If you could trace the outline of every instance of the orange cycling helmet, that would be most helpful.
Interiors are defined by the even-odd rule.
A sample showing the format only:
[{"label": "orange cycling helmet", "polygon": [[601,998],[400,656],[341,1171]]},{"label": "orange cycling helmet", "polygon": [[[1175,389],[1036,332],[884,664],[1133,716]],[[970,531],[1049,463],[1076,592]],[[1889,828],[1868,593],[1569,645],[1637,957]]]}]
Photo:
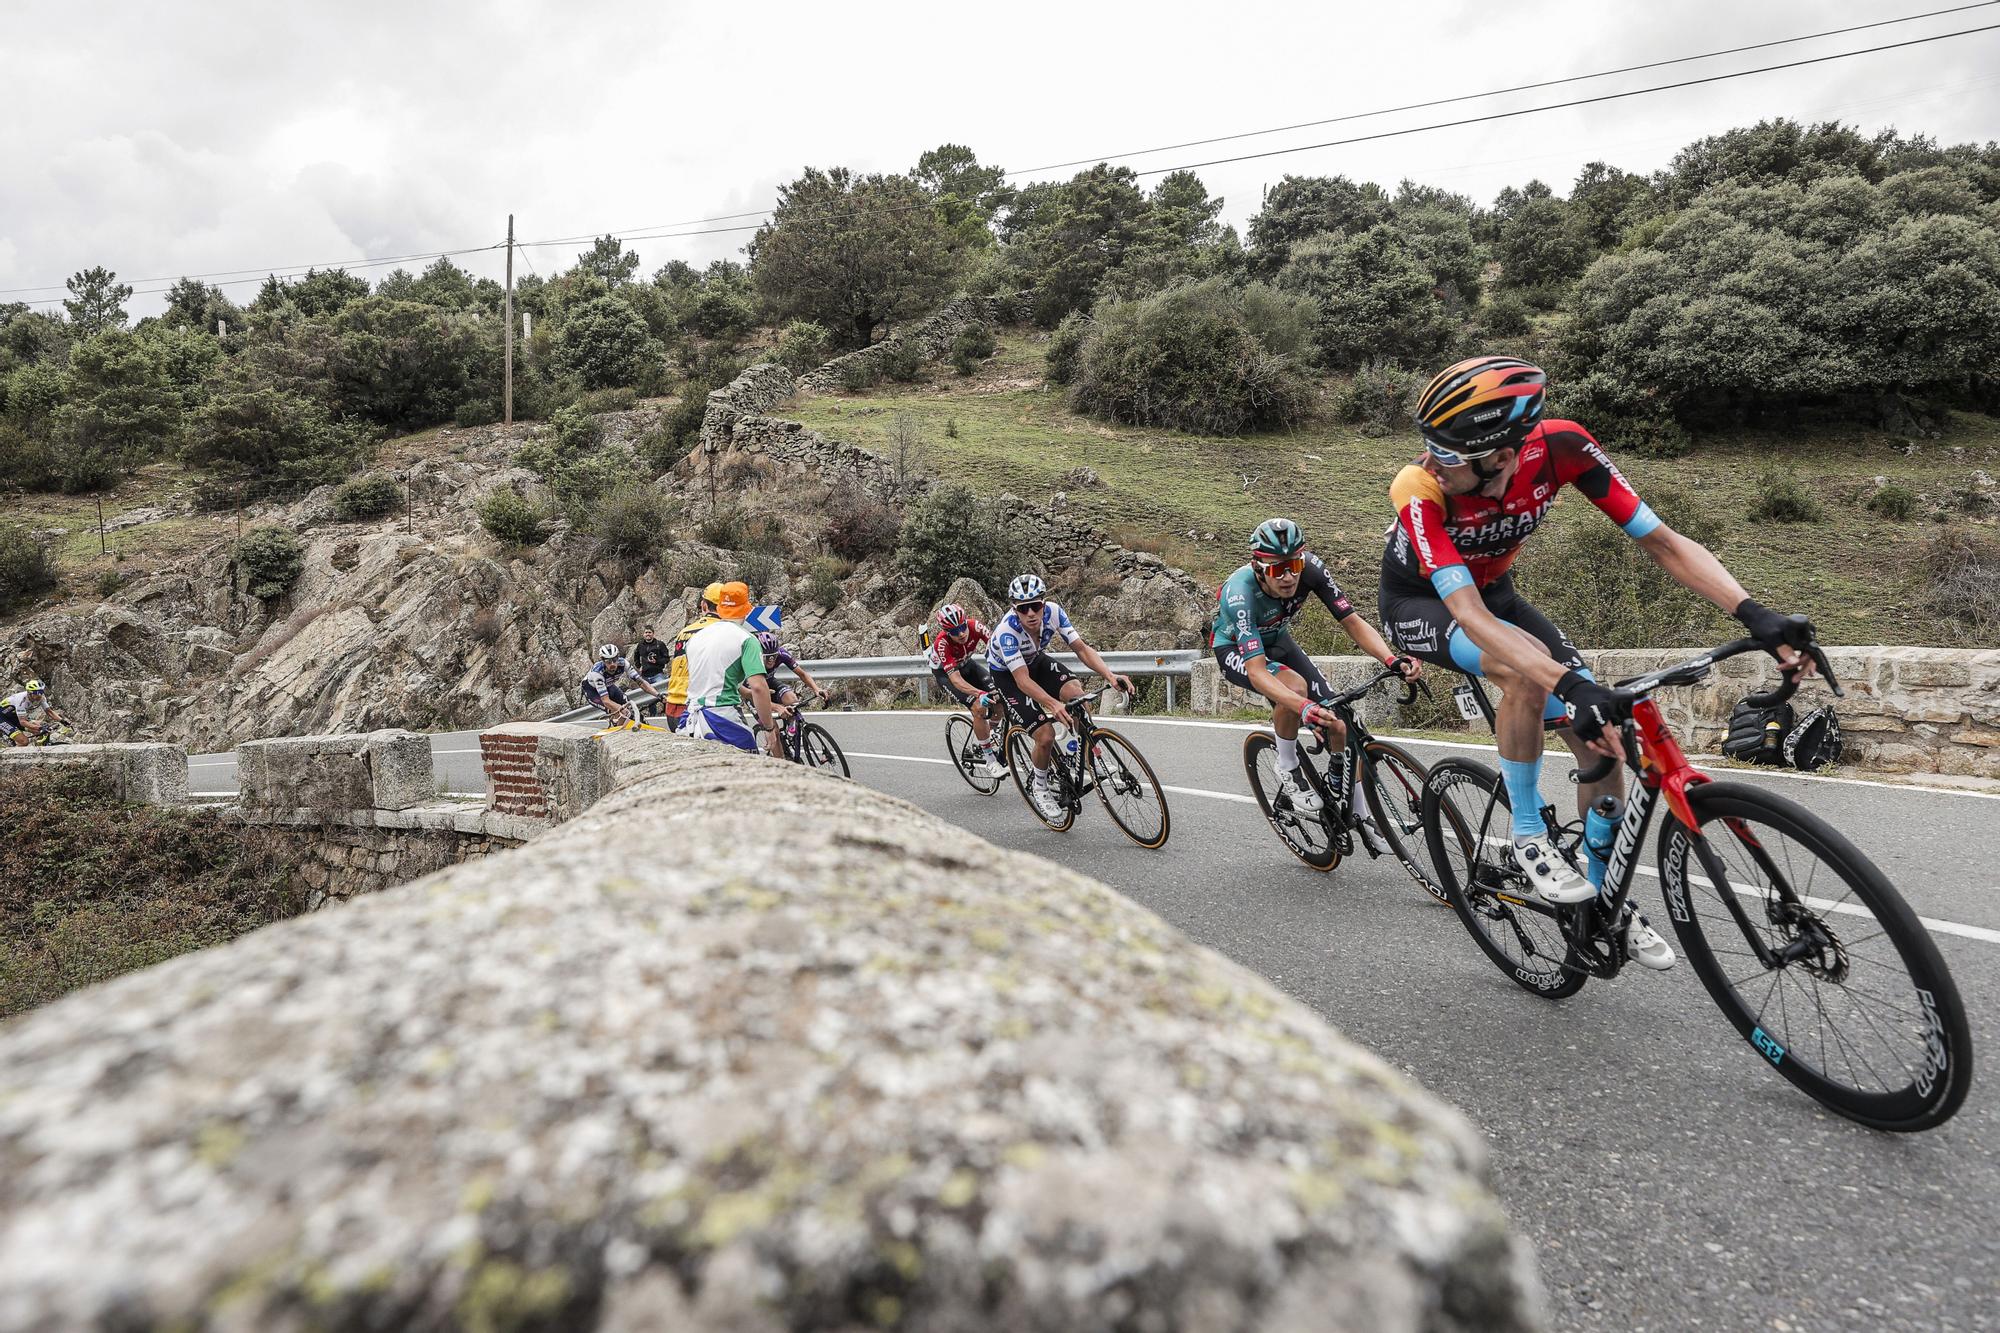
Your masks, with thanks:
[{"label": "orange cycling helmet", "polygon": [[1459,361],[1438,374],[1421,393],[1415,411],[1416,423],[1431,451],[1474,457],[1517,444],[1540,421],[1545,405],[1546,374],[1537,366],[1510,356],[1481,356]]}]

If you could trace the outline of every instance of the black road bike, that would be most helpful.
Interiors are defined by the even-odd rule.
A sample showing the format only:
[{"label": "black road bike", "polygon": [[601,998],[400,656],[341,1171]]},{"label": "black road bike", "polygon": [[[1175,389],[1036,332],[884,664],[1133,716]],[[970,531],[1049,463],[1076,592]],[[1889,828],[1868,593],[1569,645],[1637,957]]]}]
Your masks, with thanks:
[{"label": "black road bike", "polygon": [[829,731],[819,724],[803,720],[808,697],[800,697],[792,706],[791,716],[777,723],[786,757],[793,762],[836,773],[843,778],[852,776],[844,753]]},{"label": "black road bike", "polygon": [[[1299,768],[1323,804],[1319,812],[1300,811],[1283,792],[1274,732],[1258,730],[1245,737],[1242,760],[1257,803],[1281,842],[1307,866],[1328,872],[1353,852],[1357,840],[1372,859],[1392,854],[1421,886],[1440,903],[1450,902],[1439,876],[1426,864],[1429,854],[1423,834],[1422,808],[1427,768],[1402,748],[1373,736],[1356,713],[1355,704],[1382,683],[1402,680],[1398,672],[1385,668],[1365,683],[1323,702],[1347,724],[1346,743],[1338,765],[1315,729],[1303,728],[1299,736]],[[1404,682],[1403,704],[1413,702],[1419,689],[1417,682]],[[1366,813],[1356,807],[1356,787],[1365,797]]]},{"label": "black road bike", "polygon": [[1021,797],[1038,819],[1056,832],[1071,828],[1086,795],[1094,791],[1117,827],[1139,846],[1154,850],[1166,844],[1170,830],[1170,816],[1164,792],[1144,757],[1124,735],[1096,723],[1088,708],[1105,690],[1101,687],[1065,704],[1067,734],[1058,733],[1054,740],[1051,770],[1061,807],[1054,817],[1038,807],[1029,792],[1035,729],[1013,725],[1005,738],[1009,767]]},{"label": "black road bike", "polygon": [[[986,795],[996,794],[1005,774],[989,775],[978,768],[982,756],[969,710],[951,715],[947,720],[945,729],[947,752],[960,776],[975,790]],[[1005,764],[1012,725],[1010,713],[997,691],[984,691],[986,716],[996,752]]]},{"label": "black road bike", "polygon": [[[1763,1061],[1834,1112],[1880,1130],[1919,1131],[1944,1123],[1961,1107],[1969,1091],[1973,1058],[1968,1020],[1946,963],[1913,911],[1873,863],[1827,822],[1784,797],[1747,783],[1712,780],[1689,763],[1650,696],[1656,689],[1697,684],[1724,659],[1763,649],[1755,640],[1742,638],[1686,662],[1617,683],[1617,711],[1632,779],[1598,898],[1556,907],[1541,901],[1512,860],[1507,794],[1498,773],[1457,756],[1431,765],[1421,808],[1430,852],[1461,921],[1493,964],[1529,992],[1554,1000],[1574,994],[1590,977],[1614,978],[1627,961],[1624,932],[1641,842],[1661,798],[1670,810],[1658,837],[1656,874],[1678,939],[1712,999]],[[1582,822],[1564,822],[1544,806],[1552,843],[1582,873]],[[1801,682],[1796,673],[1773,690],[1749,697],[1754,707],[1772,707],[1793,695]],[[1605,759],[1572,779],[1586,785],[1610,774],[1616,761]],[[1842,693],[1820,648],[1805,649],[1835,694]]]}]

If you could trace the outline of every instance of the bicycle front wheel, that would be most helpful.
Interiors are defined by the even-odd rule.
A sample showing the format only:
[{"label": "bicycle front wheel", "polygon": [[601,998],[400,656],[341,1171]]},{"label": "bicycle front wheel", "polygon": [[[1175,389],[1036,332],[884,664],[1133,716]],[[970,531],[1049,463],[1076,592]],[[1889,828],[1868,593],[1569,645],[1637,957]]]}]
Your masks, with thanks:
[{"label": "bicycle front wheel", "polygon": [[1260,808],[1281,842],[1307,866],[1323,872],[1332,870],[1341,856],[1325,815],[1298,812],[1282,793],[1273,733],[1261,730],[1246,735],[1243,748],[1243,762],[1249,783]]},{"label": "bicycle front wheel", "polygon": [[[1062,800],[1059,816],[1053,818],[1039,807],[1030,794],[1034,742],[1030,731],[1016,729],[1008,736],[1007,749],[1009,766],[1017,789],[1026,805],[1036,818],[1055,831],[1067,831],[1073,824],[1078,809],[1074,803]],[[1061,764],[1058,760],[1050,772],[1061,790]]]},{"label": "bicycle front wheel", "polygon": [[1422,802],[1427,772],[1426,767],[1398,746],[1372,739],[1365,744],[1364,788],[1369,811],[1388,849],[1418,883],[1437,903],[1450,906],[1450,898],[1429,858],[1428,842],[1424,834]]},{"label": "bicycle front wheel", "polygon": [[947,751],[957,772],[974,790],[986,795],[996,794],[1001,781],[1000,776],[989,776],[980,767],[983,757],[980,752],[970,718],[960,713],[948,719],[946,727]]},{"label": "bicycle front wheel", "polygon": [[1574,958],[1554,910],[1537,900],[1502,859],[1504,846],[1510,840],[1511,818],[1504,785],[1496,772],[1470,760],[1450,756],[1429,768],[1421,808],[1431,863],[1464,927],[1495,966],[1525,989],[1544,998],[1561,999],[1577,992],[1589,976]]},{"label": "bicycle front wheel", "polygon": [[843,779],[851,776],[844,753],[829,732],[819,724],[808,723],[803,726],[798,742],[805,763],[814,768],[838,773]]},{"label": "bicycle front wheel", "polygon": [[1874,1128],[1895,1131],[1927,1130],[1951,1118],[1967,1098],[1973,1066],[1969,1025],[1953,980],[1935,944],[1911,910],[1874,864],[1826,822],[1782,797],[1742,783],[1712,782],[1688,790],[1700,834],[1671,818],[1659,836],[1659,867],[1668,914],[1699,978],[1739,1032],[1783,1076],[1831,1110]]},{"label": "bicycle front wheel", "polygon": [[1092,784],[1104,808],[1122,832],[1143,848],[1156,849],[1166,844],[1170,830],[1170,816],[1164,793],[1146,760],[1124,736],[1107,728],[1097,727],[1092,730],[1089,754],[1089,771]]}]

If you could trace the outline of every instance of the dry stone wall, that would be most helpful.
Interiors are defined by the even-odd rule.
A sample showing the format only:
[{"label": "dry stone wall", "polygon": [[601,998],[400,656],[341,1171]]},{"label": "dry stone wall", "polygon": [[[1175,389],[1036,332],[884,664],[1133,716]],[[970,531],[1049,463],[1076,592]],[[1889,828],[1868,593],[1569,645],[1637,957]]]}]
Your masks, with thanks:
[{"label": "dry stone wall", "polygon": [[213,817],[225,823],[261,827],[286,842],[305,892],[308,911],[387,889],[452,865],[522,844],[542,829],[541,823],[491,815],[482,803],[454,802],[396,812],[360,811],[344,812],[247,810],[237,806],[215,810]]},{"label": "dry stone wall", "polygon": [[1041,859],[991,847],[906,804],[798,766],[635,734],[603,743],[616,794],[533,842],[75,994],[0,1030],[11,1093],[0,1100],[0,1327],[700,1328],[1524,1330],[1545,1316],[1530,1257],[1489,1192],[1484,1140],[1467,1122],[1260,978],[1186,938],[1112,890]]},{"label": "dry stone wall", "polygon": [[949,354],[952,342],[961,331],[979,324],[997,325],[1011,322],[1017,305],[1012,297],[956,297],[932,315],[872,346],[842,355],[804,374],[797,387],[814,392],[829,392],[840,388],[849,369],[858,367],[872,378],[880,378],[885,360],[899,348],[914,343],[925,361],[939,361]]}]

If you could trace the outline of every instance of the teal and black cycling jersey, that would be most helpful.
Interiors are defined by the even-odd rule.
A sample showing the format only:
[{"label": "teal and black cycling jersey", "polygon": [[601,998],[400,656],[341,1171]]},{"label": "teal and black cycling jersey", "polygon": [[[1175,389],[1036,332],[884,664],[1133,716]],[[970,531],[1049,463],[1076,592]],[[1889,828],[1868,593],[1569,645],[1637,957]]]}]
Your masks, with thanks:
[{"label": "teal and black cycling jersey", "polygon": [[1211,631],[1211,645],[1234,646],[1245,661],[1266,654],[1264,640],[1288,633],[1288,625],[1310,598],[1317,597],[1338,621],[1355,614],[1355,608],[1317,556],[1307,552],[1296,592],[1284,600],[1267,593],[1257,580],[1253,566],[1246,564],[1233,573],[1218,589],[1218,612]]}]

